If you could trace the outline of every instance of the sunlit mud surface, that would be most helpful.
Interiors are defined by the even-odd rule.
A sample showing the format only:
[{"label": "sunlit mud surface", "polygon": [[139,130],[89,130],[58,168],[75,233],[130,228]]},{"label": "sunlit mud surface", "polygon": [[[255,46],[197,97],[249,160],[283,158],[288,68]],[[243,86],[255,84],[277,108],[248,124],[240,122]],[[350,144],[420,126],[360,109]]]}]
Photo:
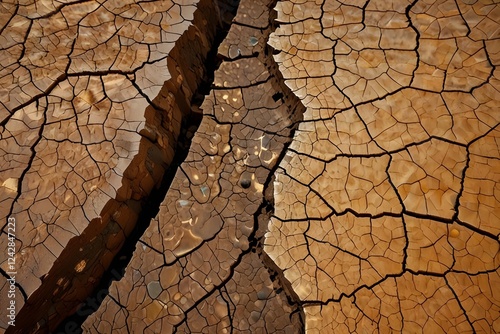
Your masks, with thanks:
[{"label": "sunlit mud surface", "polygon": [[[252,0],[230,1],[194,0],[190,1],[30,1],[3,1],[0,5],[0,216],[3,220],[1,236],[0,333],[390,333],[500,333],[500,5],[487,1],[372,1]],[[16,326],[8,326],[9,278],[15,275]],[[8,219],[15,219],[15,264],[8,260],[9,232]]]}]

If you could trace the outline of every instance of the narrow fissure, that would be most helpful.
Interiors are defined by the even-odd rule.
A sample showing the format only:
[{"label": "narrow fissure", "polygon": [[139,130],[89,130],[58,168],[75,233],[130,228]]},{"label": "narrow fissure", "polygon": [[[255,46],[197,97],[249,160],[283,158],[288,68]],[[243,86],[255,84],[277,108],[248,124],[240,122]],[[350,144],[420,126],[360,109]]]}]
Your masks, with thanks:
[{"label": "narrow fissure", "polygon": [[[275,208],[274,195],[274,188],[275,174],[284,158],[293,139],[298,126],[303,119],[303,115],[306,109],[300,100],[289,88],[285,83],[277,64],[271,55],[275,54],[277,51],[267,44],[264,51],[271,63],[267,65],[271,75],[276,78],[276,81],[282,90],[272,95],[272,99],[276,102],[280,100],[287,106],[291,123],[289,127],[288,140],[284,144],[283,148],[280,153],[275,166],[271,170],[264,184],[263,195],[263,201],[259,208],[256,212],[254,218],[254,230],[255,232],[250,240],[250,250],[257,253],[265,268],[266,268],[275,287],[275,292],[278,296],[285,297],[289,305],[293,306],[293,310],[290,316],[290,320],[297,325],[297,333],[305,333],[305,314],[300,299],[295,292],[290,283],[284,276],[283,272],[265,252],[264,247],[265,234],[268,230],[267,226],[274,213]],[[275,10],[271,9],[269,18],[271,33],[275,31],[278,25],[276,21],[277,14]],[[277,2],[273,0],[269,8],[274,8]]]}]

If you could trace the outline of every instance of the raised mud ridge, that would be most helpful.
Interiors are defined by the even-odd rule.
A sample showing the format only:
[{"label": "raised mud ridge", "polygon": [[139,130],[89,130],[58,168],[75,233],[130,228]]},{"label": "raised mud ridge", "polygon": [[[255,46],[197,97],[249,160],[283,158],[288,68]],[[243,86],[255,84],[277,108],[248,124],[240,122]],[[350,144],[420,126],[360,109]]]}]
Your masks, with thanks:
[{"label": "raised mud ridge", "polygon": [[168,54],[167,63],[170,79],[164,83],[157,96],[153,99],[148,98],[149,104],[144,111],[146,121],[144,128],[140,132],[141,137],[138,151],[123,174],[122,185],[116,192],[116,197],[106,203],[97,218],[92,219],[81,235],[71,238],[49,271],[42,279],[42,283],[29,297],[16,317],[16,327],[9,327],[5,333],[52,333],[64,319],[75,312],[81,303],[85,301],[100,284],[102,276],[108,271],[113,260],[124,244],[137,243],[138,236],[130,240],[131,233],[144,230],[146,226],[135,227],[138,220],[147,225],[154,212],[144,212],[144,208],[153,209],[150,203],[152,192],[157,197],[163,182],[163,187],[168,187],[163,178],[172,179],[165,172],[176,168],[175,163],[178,148],[184,149],[189,143],[189,132],[199,124],[200,115],[195,106],[207,77],[207,62],[213,62],[214,58],[206,61],[210,51],[214,46],[217,34],[222,33],[232,15],[226,10],[234,10],[234,4],[221,2],[222,15],[218,5],[210,0],[202,0],[196,4],[197,8],[188,29],[184,31]]}]

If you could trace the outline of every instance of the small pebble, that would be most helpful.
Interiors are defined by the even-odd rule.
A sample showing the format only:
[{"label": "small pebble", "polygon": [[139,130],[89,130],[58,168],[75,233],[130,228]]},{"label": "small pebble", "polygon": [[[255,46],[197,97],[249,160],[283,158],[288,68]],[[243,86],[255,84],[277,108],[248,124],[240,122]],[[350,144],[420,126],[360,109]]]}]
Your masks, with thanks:
[{"label": "small pebble", "polygon": [[251,185],[251,180],[247,179],[242,179],[240,183],[242,187],[242,188],[246,189],[250,187]]}]

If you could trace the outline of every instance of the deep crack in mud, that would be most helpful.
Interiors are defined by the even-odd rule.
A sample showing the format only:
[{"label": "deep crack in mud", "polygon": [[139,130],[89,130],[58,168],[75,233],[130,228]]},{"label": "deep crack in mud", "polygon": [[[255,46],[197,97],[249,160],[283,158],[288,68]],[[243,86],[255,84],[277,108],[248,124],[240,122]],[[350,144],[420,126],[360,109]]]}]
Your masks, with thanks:
[{"label": "deep crack in mud", "polygon": [[[174,157],[167,169],[159,188],[153,189],[138,218],[136,225],[111,263],[110,267],[104,274],[100,282],[91,295],[86,298],[79,307],[75,314],[71,315],[60,324],[54,333],[82,333],[81,326],[88,316],[97,310],[107,294],[112,281],[121,279],[133,253],[136,248],[141,237],[153,218],[158,214],[159,207],[167,192],[179,166],[186,157],[194,134],[200,125],[202,117],[200,107],[205,95],[209,94],[214,78],[214,73],[221,61],[217,53],[218,47],[228,33],[230,22],[235,15],[238,3],[218,3],[221,14],[221,25],[217,27],[212,46],[207,55],[200,55],[206,68],[203,72],[204,77],[198,86],[191,99],[190,112],[183,117]],[[187,68],[193,65],[180,63]],[[182,39],[176,43],[182,44]]]}]

